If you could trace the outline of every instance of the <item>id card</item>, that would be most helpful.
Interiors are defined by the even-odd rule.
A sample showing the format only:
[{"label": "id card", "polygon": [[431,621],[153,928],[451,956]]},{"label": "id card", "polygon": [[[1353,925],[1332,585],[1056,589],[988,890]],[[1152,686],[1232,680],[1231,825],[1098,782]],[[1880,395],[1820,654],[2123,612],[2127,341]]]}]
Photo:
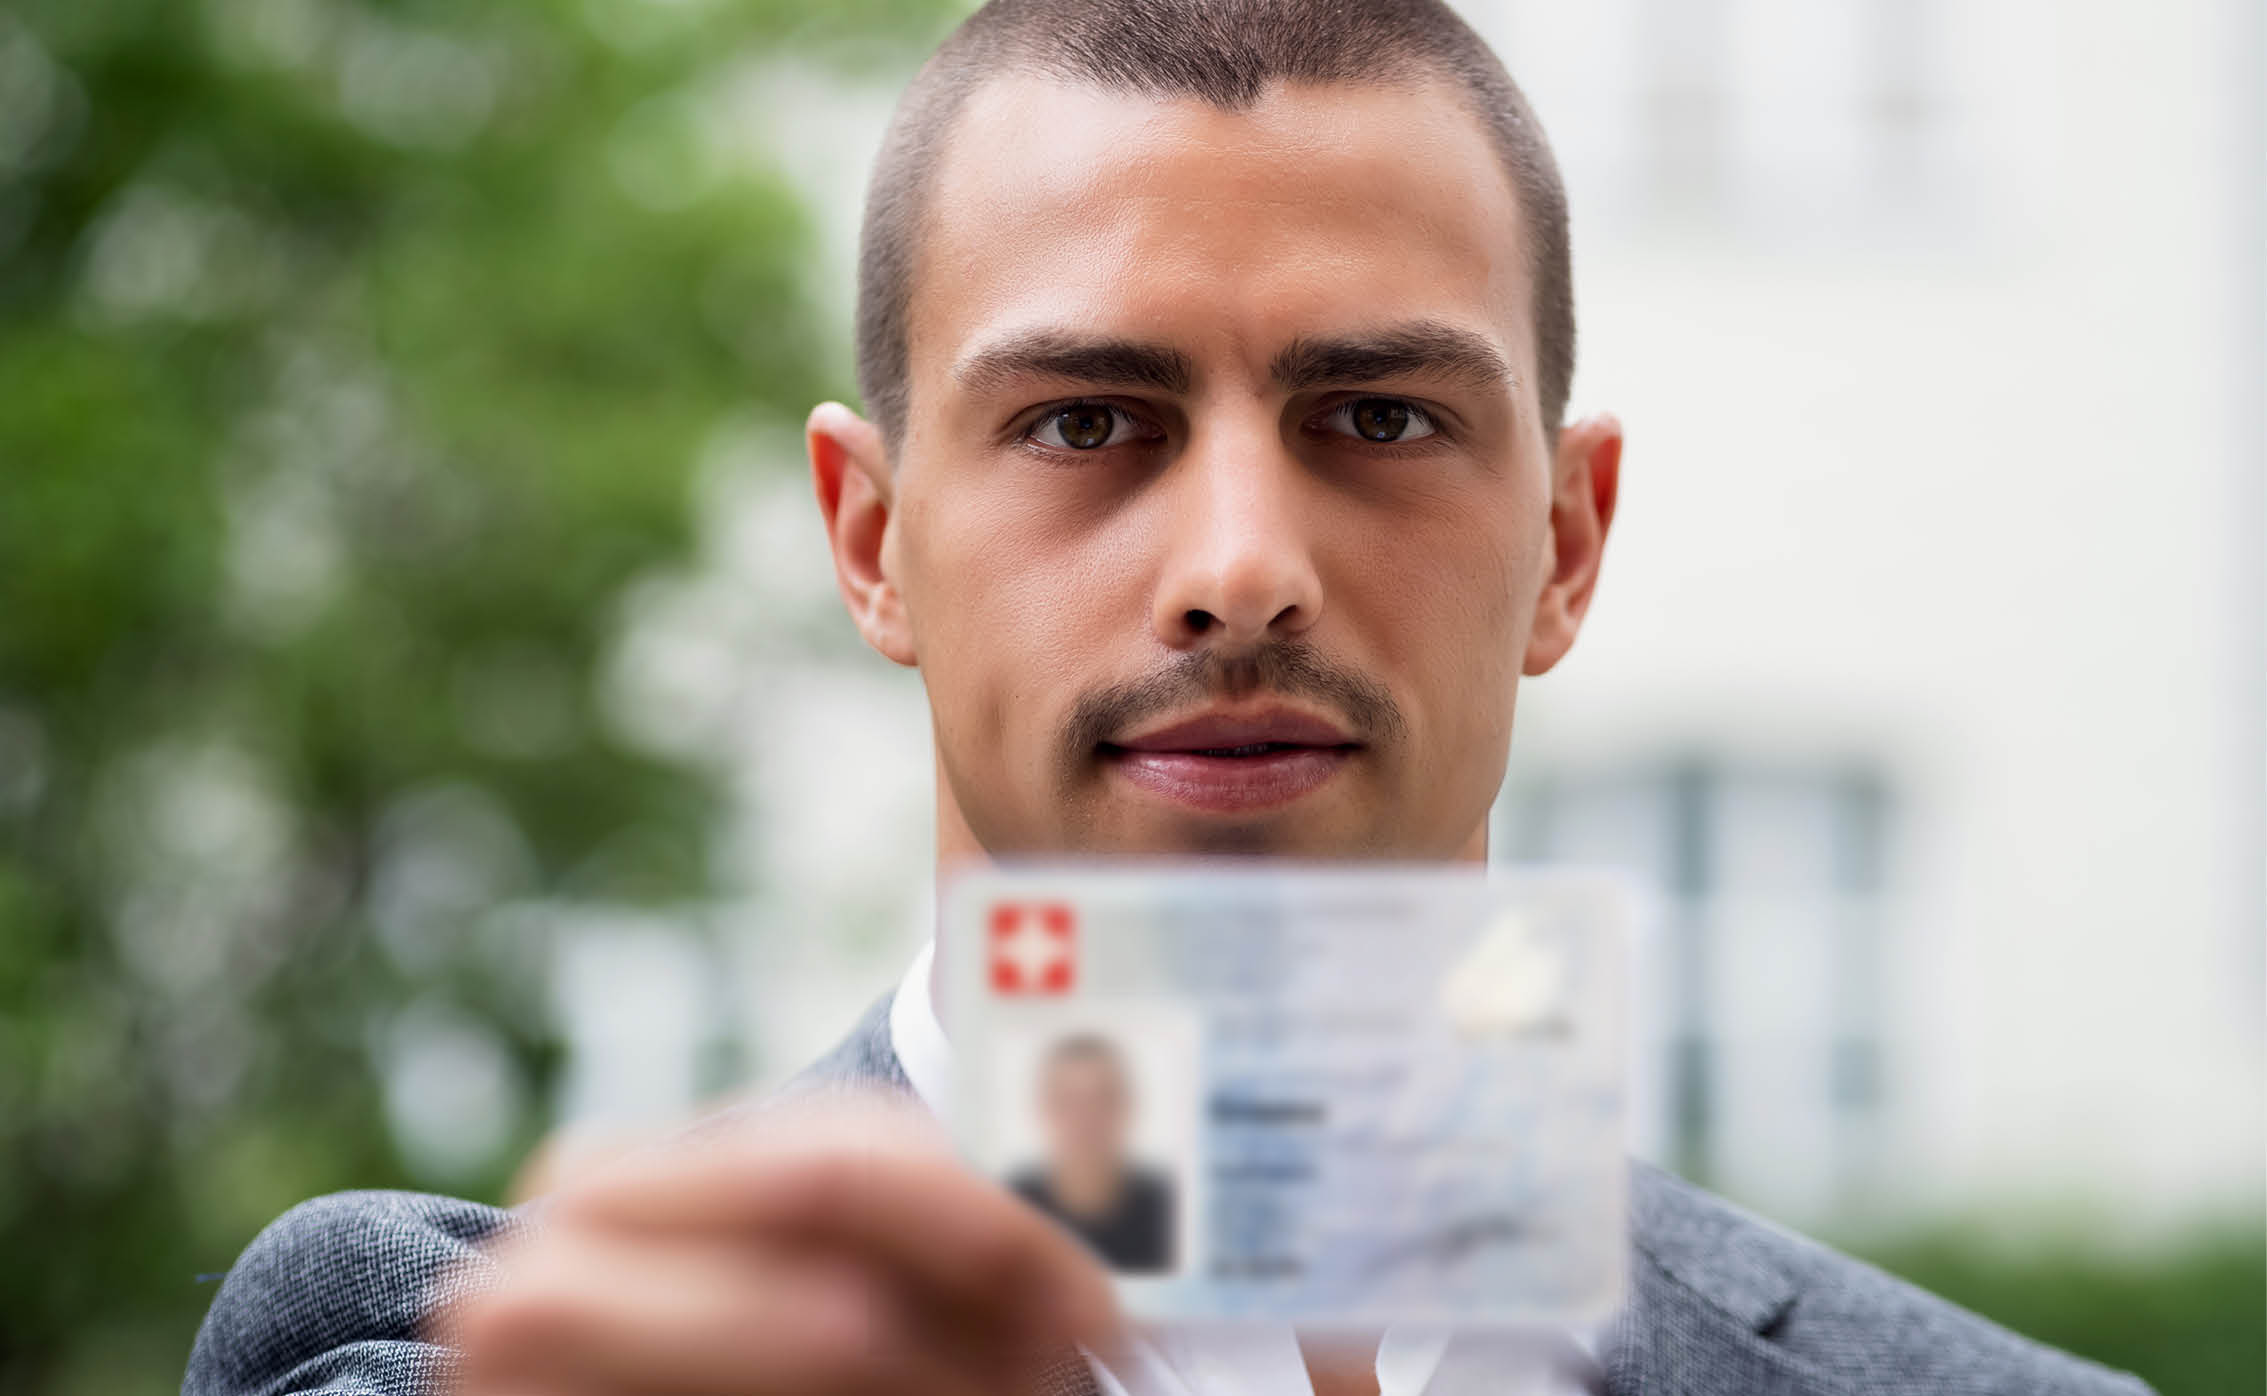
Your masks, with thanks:
[{"label": "id card", "polygon": [[945,890],[939,941],[941,1005],[954,1059],[952,1127],[964,1155],[1077,1235],[1113,1269],[1128,1315],[1143,1321],[1272,1321],[1315,1327],[1421,1324],[1461,1328],[1598,1321],[1620,1304],[1626,1259],[1627,895],[1612,881],[1579,874],[1378,866],[1118,863],[993,869],[961,876]]}]

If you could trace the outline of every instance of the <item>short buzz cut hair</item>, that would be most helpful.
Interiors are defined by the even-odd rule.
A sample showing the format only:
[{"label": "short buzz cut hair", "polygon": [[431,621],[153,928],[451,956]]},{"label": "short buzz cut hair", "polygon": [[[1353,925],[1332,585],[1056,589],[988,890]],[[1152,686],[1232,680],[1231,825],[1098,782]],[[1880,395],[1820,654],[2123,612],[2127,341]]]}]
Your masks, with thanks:
[{"label": "short buzz cut hair", "polygon": [[1196,97],[1230,112],[1250,107],[1272,83],[1383,85],[1441,76],[1460,88],[1510,177],[1520,210],[1532,287],[1538,399],[1546,433],[1554,437],[1563,418],[1574,366],[1575,335],[1566,198],[1554,157],[1538,122],[1498,57],[1443,0],[989,0],[957,29],[922,68],[901,99],[873,169],[861,235],[855,353],[860,391],[892,454],[902,440],[909,408],[909,317],[929,188],[955,119],[970,95],[988,80],[1016,72],[1065,78],[1112,90],[1161,98]]}]

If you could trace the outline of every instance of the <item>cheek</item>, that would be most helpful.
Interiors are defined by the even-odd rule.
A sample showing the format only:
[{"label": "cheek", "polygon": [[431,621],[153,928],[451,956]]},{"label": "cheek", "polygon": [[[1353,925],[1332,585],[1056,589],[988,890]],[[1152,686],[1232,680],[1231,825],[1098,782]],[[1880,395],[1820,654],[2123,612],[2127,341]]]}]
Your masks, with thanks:
[{"label": "cheek", "polygon": [[896,577],[916,658],[941,738],[949,734],[957,748],[973,737],[991,745],[983,710],[999,705],[985,693],[996,681],[989,670],[1015,660],[1000,647],[987,620],[999,616],[1001,593],[1009,580],[993,556],[966,541],[983,526],[966,507],[941,506],[926,495],[908,492],[900,497],[896,524],[901,565]]},{"label": "cheek", "polygon": [[1071,532],[1027,491],[1001,491],[1002,499],[980,489],[965,487],[901,503],[901,588],[918,659],[942,726],[964,750],[980,747],[994,755],[1047,742],[1087,684],[1108,669],[1096,650],[1124,626],[1119,599],[1129,572],[1090,546],[1065,541]]},{"label": "cheek", "polygon": [[1377,638],[1383,678],[1401,677],[1413,720],[1434,740],[1462,747],[1508,723],[1514,685],[1540,585],[1540,528],[1502,522],[1513,511],[1502,498],[1485,498],[1413,524],[1407,531],[1376,530],[1358,582],[1365,596],[1358,604],[1361,628]]}]

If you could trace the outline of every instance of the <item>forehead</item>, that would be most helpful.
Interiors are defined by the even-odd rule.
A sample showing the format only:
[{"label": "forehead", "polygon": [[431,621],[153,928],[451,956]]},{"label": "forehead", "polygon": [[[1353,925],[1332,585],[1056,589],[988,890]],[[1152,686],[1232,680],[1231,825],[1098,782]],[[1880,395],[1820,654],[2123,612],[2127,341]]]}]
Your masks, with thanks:
[{"label": "forehead", "polygon": [[1483,125],[1447,81],[1272,88],[1249,108],[1231,112],[1196,98],[1160,98],[1023,75],[996,80],[973,92],[952,130],[932,183],[908,315],[915,408],[968,346],[1002,335],[1049,327],[1087,335],[1120,334],[1184,349],[1208,372],[1238,363],[1257,366],[1292,339],[1420,318],[1467,326],[1493,340],[1530,381],[1528,281],[1515,193]]}]

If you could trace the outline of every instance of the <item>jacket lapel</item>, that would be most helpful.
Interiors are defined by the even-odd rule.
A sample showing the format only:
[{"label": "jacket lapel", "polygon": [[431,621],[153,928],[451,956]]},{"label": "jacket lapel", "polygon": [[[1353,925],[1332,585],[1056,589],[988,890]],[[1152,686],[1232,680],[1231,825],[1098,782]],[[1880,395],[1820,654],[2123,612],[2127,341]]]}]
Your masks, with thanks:
[{"label": "jacket lapel", "polygon": [[790,1097],[829,1090],[878,1088],[897,1093],[912,1094],[912,1087],[892,1044],[889,1029],[892,995],[885,994],[866,1010],[849,1034],[836,1046],[789,1081],[779,1094]]},{"label": "jacket lapel", "polygon": [[1680,1180],[1647,1164],[1632,1165],[1630,1285],[1628,1303],[1609,1329],[1602,1354],[1612,1396],[1842,1396],[1847,1386],[1767,1337],[1799,1300],[1800,1278],[1786,1270],[1775,1251],[1756,1244],[1754,1224]]},{"label": "jacket lapel", "polygon": [[1610,1396],[1847,1396],[1848,1387],[1771,1341],[1741,1317],[1686,1284],[1645,1251],[1641,1240],[1632,1258],[1630,1299],[1610,1328],[1602,1352]]}]

